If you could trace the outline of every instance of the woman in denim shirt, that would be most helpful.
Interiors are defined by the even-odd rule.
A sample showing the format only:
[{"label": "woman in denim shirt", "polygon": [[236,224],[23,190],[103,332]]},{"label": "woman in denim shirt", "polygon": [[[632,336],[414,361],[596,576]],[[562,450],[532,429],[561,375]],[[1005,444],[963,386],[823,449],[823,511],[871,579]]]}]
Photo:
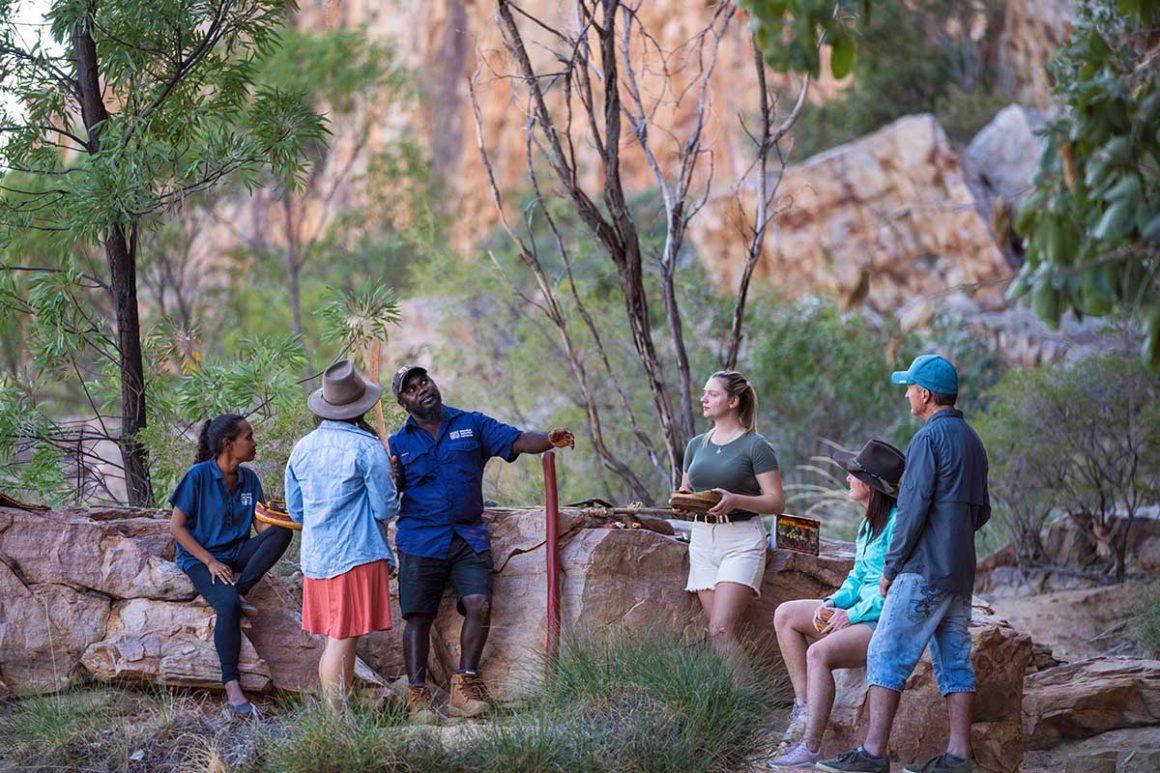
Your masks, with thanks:
[{"label": "woman in denim shirt", "polygon": [[341,361],[324,371],[323,386],[309,397],[310,410],[321,420],[318,427],[295,445],[286,468],[285,491],[289,514],[293,520],[303,523],[300,563],[304,575],[302,625],[306,631],[328,637],[319,664],[319,677],[324,698],[335,712],[341,710],[352,687],[357,644],[363,634],[392,628],[388,579],[396,562],[386,537],[386,521],[398,512],[388,457],[382,443],[362,418],[381,399],[381,386],[365,381],[349,361]]},{"label": "woman in denim shirt", "polygon": [[820,601],[808,598],[779,604],[774,620],[779,646],[796,695],[785,740],[793,743],[784,753],[768,761],[769,768],[812,767],[821,757],[821,741],[835,696],[833,669],[864,667],[868,646],[884,602],[878,585],[892,537],[898,490],[905,463],[905,456],[896,447],[878,440],[870,440],[857,455],[836,451],[831,457],[848,472],[849,497],[867,508],[857,536],[854,568],[838,590]]}]

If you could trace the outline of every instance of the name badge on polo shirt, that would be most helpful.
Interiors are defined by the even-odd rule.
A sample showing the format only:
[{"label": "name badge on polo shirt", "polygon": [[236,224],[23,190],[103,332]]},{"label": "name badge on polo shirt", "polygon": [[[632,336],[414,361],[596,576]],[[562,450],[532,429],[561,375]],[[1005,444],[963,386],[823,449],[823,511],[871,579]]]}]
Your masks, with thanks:
[{"label": "name badge on polo shirt", "polygon": [[448,438],[451,440],[470,438],[474,437],[474,433],[472,428],[463,428],[465,429],[455,430],[448,433]]}]

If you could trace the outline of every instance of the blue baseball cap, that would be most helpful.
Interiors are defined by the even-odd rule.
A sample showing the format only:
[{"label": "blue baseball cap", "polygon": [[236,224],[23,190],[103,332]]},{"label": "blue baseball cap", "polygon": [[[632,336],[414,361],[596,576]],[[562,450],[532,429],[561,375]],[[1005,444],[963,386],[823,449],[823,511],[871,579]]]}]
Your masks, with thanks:
[{"label": "blue baseball cap", "polygon": [[938,355],[926,354],[918,357],[913,361],[908,370],[892,372],[891,381],[896,384],[914,384],[934,392],[947,395],[958,394],[958,381],[956,369],[948,360]]}]

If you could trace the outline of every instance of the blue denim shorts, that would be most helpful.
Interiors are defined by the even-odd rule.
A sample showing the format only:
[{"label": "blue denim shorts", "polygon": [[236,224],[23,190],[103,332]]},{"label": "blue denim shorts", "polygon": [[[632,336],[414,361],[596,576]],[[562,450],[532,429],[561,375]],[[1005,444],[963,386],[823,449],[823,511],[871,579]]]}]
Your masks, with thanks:
[{"label": "blue denim shorts", "polygon": [[934,673],[941,694],[975,692],[975,677],[970,657],[971,643],[968,627],[971,615],[971,596],[947,593],[931,585],[919,574],[905,573],[897,576],[890,588],[867,653],[867,683],[900,692],[929,642]]}]

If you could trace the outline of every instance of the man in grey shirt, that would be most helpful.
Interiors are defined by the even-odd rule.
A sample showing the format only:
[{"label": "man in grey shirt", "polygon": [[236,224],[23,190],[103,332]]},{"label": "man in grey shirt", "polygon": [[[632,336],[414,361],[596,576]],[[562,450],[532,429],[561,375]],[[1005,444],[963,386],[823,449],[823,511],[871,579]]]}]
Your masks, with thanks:
[{"label": "man in grey shirt", "polygon": [[908,445],[893,537],[880,583],[886,602],[867,654],[867,681],[870,686],[870,725],[864,745],[839,757],[817,763],[819,769],[836,772],[889,773],[888,740],[903,686],[929,642],[932,662],[940,692],[946,698],[950,730],[946,752],[925,763],[906,766],[904,771],[934,773],[972,770],[970,732],[975,684],[968,627],[976,562],[973,534],[986,523],[991,514],[987,483],[988,456],[979,438],[955,407],[958,389],[957,371],[949,361],[934,354],[917,357],[907,371],[894,372],[892,382],[907,385],[906,395],[912,413],[926,422]]}]

